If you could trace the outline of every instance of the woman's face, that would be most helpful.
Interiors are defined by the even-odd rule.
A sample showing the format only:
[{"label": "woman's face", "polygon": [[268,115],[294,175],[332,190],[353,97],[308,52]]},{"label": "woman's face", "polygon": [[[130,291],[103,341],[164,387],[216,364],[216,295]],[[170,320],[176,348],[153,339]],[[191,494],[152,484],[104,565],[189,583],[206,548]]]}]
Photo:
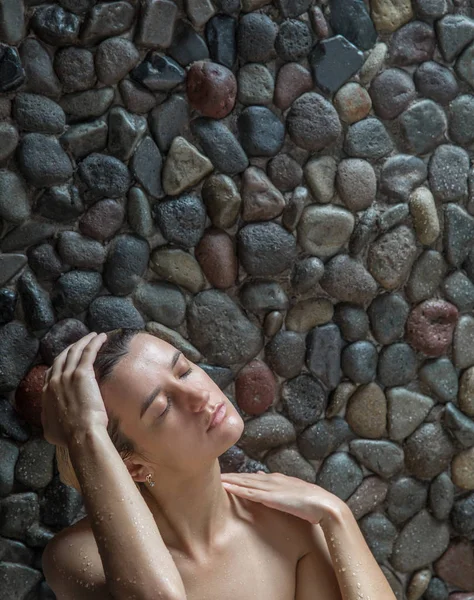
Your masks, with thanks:
[{"label": "woman's face", "polygon": [[[162,340],[149,334],[139,333],[130,341],[128,354],[119,361],[109,379],[100,386],[105,405],[119,419],[122,432],[133,441],[140,452],[156,465],[156,472],[163,468],[172,472],[196,470],[210,464],[240,438],[244,427],[243,420],[227,397],[205,372],[173,346]],[[223,401],[227,411],[224,419],[218,426],[208,429],[213,411]]]}]

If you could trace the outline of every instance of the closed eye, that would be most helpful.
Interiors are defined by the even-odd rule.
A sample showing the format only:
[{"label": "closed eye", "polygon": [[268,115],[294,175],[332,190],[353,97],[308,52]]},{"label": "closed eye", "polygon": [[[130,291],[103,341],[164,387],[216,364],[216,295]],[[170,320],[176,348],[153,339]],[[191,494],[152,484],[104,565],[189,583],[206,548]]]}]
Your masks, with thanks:
[{"label": "closed eye", "polygon": [[[165,409],[157,419],[158,420],[162,419],[167,412],[168,412],[171,407],[171,400],[169,396],[167,396],[167,401],[168,399],[167,405]],[[192,368],[189,368],[188,371],[183,374],[180,378],[184,378],[188,377],[193,370]]]}]

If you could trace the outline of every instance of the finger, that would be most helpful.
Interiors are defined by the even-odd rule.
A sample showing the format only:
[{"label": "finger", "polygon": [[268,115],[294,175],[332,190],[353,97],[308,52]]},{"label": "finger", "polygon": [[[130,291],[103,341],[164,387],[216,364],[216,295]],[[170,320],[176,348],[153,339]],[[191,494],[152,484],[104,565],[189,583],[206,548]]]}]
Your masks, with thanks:
[{"label": "finger", "polygon": [[97,339],[98,336],[96,332],[92,332],[89,334],[70,346],[66,358],[64,365],[64,373],[70,375],[77,367],[80,361],[82,354],[84,350],[93,340]]},{"label": "finger", "polygon": [[233,484],[227,482],[223,482],[223,486],[227,489],[234,494],[244,498],[260,502],[264,498],[264,494],[259,490],[252,489]]},{"label": "finger", "polygon": [[79,362],[78,367],[84,368],[92,366],[97,356],[98,352],[107,339],[107,335],[104,331],[89,342],[82,352]]},{"label": "finger", "polygon": [[82,338],[77,342],[69,346],[58,355],[54,361],[52,368],[52,371],[50,379],[54,377],[58,378],[62,375],[69,351],[77,344],[83,345],[88,343],[88,341],[97,335],[95,332],[92,332]]},{"label": "finger", "polygon": [[265,490],[273,489],[274,485],[270,480],[264,480],[259,477],[253,477],[253,478],[245,476],[237,477],[227,477],[227,475],[238,475],[236,474],[221,474],[221,480],[223,484],[235,485],[241,487],[245,487],[251,489],[266,491]]}]

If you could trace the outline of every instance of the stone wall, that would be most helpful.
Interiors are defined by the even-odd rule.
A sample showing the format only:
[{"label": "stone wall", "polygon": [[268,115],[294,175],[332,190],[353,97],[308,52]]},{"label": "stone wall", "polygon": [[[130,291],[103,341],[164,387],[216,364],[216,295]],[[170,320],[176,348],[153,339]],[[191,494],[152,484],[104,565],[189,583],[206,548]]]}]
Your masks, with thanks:
[{"label": "stone wall", "polygon": [[41,552],[48,539],[81,515],[81,497],[58,480],[53,448],[41,438],[40,393],[44,372],[62,349],[90,331],[136,325],[170,341],[203,367],[231,398],[247,423],[241,441],[220,458],[224,471],[281,471],[327,488],[349,504],[398,598],[437,600],[473,599],[474,577],[474,178],[469,160],[474,137],[474,11],[467,0],[341,0],[190,0],[179,6],[168,0],[121,1],[67,0],[46,4],[39,0],[0,0],[0,501],[0,595],[3,599],[54,598],[41,576]]}]

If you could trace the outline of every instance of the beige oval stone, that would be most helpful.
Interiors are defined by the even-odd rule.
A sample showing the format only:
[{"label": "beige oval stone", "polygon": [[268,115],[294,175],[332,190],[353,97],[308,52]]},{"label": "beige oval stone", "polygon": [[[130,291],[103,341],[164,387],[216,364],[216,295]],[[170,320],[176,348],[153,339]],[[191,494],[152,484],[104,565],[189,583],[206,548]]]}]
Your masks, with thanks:
[{"label": "beige oval stone", "polygon": [[181,136],[177,136],[173,140],[164,165],[162,179],[164,192],[169,195],[176,195],[193,186],[200,182],[204,177],[213,171],[213,166],[209,159],[205,156],[194,146]]},{"label": "beige oval stone", "polygon": [[429,585],[431,578],[431,570],[426,568],[419,571],[414,574],[408,586],[407,591],[407,600],[419,600],[427,589]]},{"label": "beige oval stone", "polygon": [[304,169],[304,175],[314,197],[321,203],[325,204],[330,202],[334,196],[335,192],[335,181],[337,169],[337,164],[335,159],[330,156],[324,156],[319,158],[315,158],[308,161]]},{"label": "beige oval stone", "polygon": [[359,78],[360,76],[360,82],[364,85],[368,85],[383,67],[388,50],[387,45],[382,42],[375,45],[368,56],[360,71]]},{"label": "beige oval stone", "polygon": [[305,251],[320,258],[327,258],[336,254],[348,241],[354,228],[355,219],[351,212],[338,206],[334,206],[330,205],[326,206],[311,205],[305,207],[297,228],[298,236],[298,241]]},{"label": "beige oval stone", "polygon": [[213,224],[217,227],[224,229],[231,228],[236,222],[240,212],[241,204],[241,197],[236,185],[229,176],[221,174],[214,174],[209,177],[204,184],[202,190],[202,197],[206,206],[207,212]]},{"label": "beige oval stone", "polygon": [[372,106],[372,101],[370,95],[362,86],[355,82],[349,82],[341,87],[334,98],[334,105],[341,119],[346,123],[351,124],[360,121],[368,115]]},{"label": "beige oval stone", "polygon": [[345,381],[347,382],[341,382],[331,394],[326,412],[326,417],[331,418],[342,412],[345,408],[348,400],[356,390],[357,386],[351,382]]},{"label": "beige oval stone", "polygon": [[264,322],[264,332],[267,337],[272,337],[282,328],[284,318],[282,313],[279,311],[272,311],[266,315]]},{"label": "beige oval stone", "polygon": [[461,452],[454,457],[451,466],[452,479],[455,485],[466,490],[474,490],[474,446]]},{"label": "beige oval stone", "polygon": [[415,230],[418,240],[424,245],[430,245],[434,243],[438,237],[440,232],[440,226],[434,198],[430,190],[424,187],[419,187],[410,194],[409,204]]},{"label": "beige oval stone", "polygon": [[393,32],[412,19],[413,15],[411,0],[372,0],[371,4],[372,12],[372,18],[378,31],[387,32]]},{"label": "beige oval stone", "polygon": [[151,256],[150,266],[155,272],[166,280],[182,286],[194,293],[196,293],[204,288],[205,284],[204,276],[197,260],[190,254],[180,249],[170,248],[159,248],[154,251]]},{"label": "beige oval stone", "polygon": [[377,439],[383,437],[386,431],[387,411],[387,404],[384,392],[376,383],[372,382],[366,385],[359,386],[349,400],[346,415],[346,420],[355,433],[364,438]]},{"label": "beige oval stone", "polygon": [[327,323],[332,319],[334,311],[333,304],[328,300],[324,298],[310,298],[301,301],[291,308],[287,315],[286,322],[286,328],[293,331],[302,333],[308,331],[312,328]]},{"label": "beige oval stone", "polygon": [[470,417],[474,417],[474,367],[471,367],[464,371],[461,377],[459,391],[458,395],[459,407],[464,413]]}]

